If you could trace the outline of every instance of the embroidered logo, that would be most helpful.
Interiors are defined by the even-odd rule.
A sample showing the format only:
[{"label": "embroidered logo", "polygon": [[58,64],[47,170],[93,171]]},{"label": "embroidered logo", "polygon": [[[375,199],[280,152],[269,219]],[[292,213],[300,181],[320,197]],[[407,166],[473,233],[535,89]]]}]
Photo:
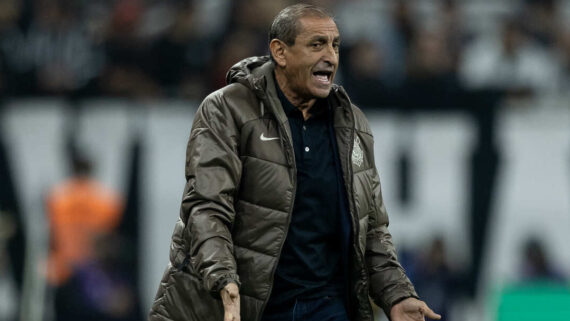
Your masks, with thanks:
[{"label": "embroidered logo", "polygon": [[278,137],[265,137],[263,132],[260,136],[260,140],[263,141],[267,141],[276,140],[280,138]]},{"label": "embroidered logo", "polygon": [[362,165],[363,161],[363,152],[360,144],[360,140],[358,136],[355,136],[354,145],[352,153],[352,161],[355,165],[360,167]]}]

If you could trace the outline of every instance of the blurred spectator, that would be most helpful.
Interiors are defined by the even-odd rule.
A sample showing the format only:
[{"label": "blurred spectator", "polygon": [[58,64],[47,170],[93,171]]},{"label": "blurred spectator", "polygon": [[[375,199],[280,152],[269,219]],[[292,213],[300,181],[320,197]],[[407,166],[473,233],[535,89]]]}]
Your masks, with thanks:
[{"label": "blurred spectator", "polygon": [[458,71],[459,64],[464,47],[467,42],[470,38],[470,34],[466,31],[462,21],[463,17],[461,13],[460,6],[458,5],[456,0],[440,0],[439,13],[436,18],[439,22],[439,27],[438,32],[440,32],[445,40],[447,49],[451,60],[451,65],[454,72]]},{"label": "blurred spectator", "polygon": [[409,50],[413,38],[414,38],[416,30],[415,18],[412,13],[408,0],[397,0],[392,14],[392,19],[398,33],[399,33],[405,48]]},{"label": "blurred spectator", "polygon": [[121,220],[123,203],[121,197],[101,185],[90,177],[92,166],[89,160],[78,158],[73,162],[73,176],[67,181],[54,187],[50,193],[47,200],[50,228],[52,240],[48,268],[48,281],[55,286],[65,283],[73,274],[75,266],[91,259],[95,250],[94,241],[100,234],[107,233],[115,229]]},{"label": "blurred spectator", "polygon": [[357,42],[345,52],[349,59],[342,60],[344,74],[343,83],[347,91],[350,92],[353,100],[359,107],[370,107],[389,106],[395,103],[395,96],[392,89],[384,82],[382,76],[386,75],[385,66],[386,63],[384,55],[375,45],[375,44],[363,39]]},{"label": "blurred spectator", "polygon": [[570,91],[570,30],[566,30],[560,40],[559,53],[561,59],[563,79],[562,90],[567,92]]},{"label": "blurred spectator", "polygon": [[562,29],[561,20],[559,14],[559,6],[557,0],[523,0],[522,17],[522,22],[524,30],[536,41],[540,44],[546,47],[554,47]]},{"label": "blurred spectator", "polygon": [[[374,77],[387,87],[393,89],[400,85],[404,79],[406,58],[409,42],[409,38],[415,29],[414,20],[409,11],[405,2],[397,3],[378,1],[378,2],[359,0],[347,2],[339,2],[335,9],[337,23],[342,33],[339,72],[342,85],[346,87],[356,88],[361,84],[351,83],[359,75],[350,76],[354,69],[358,75],[357,68],[353,63],[358,63],[358,53],[371,54],[373,50],[381,61],[371,68],[382,67],[376,70],[380,73]],[[374,47],[363,50],[366,45]],[[370,77],[363,82],[370,82]],[[369,61],[369,55],[365,60]]]},{"label": "blurred spectator", "polygon": [[122,254],[116,253],[123,247],[114,231],[122,218],[123,202],[120,197],[90,178],[91,164],[88,160],[77,157],[73,164],[73,177],[53,189],[48,198],[48,208],[51,236],[51,247],[48,264],[48,281],[55,289],[56,320],[129,320],[135,313],[135,302],[131,284],[117,262]]},{"label": "blurred spectator", "polygon": [[38,94],[42,95],[59,94],[69,94],[84,87],[95,77],[99,74],[102,62],[95,51],[86,31],[76,14],[75,2],[59,0],[35,0],[33,9],[34,19],[28,31],[26,42],[29,62],[35,70],[35,80]]},{"label": "blurred spectator", "polygon": [[466,48],[461,68],[461,75],[467,86],[471,88],[491,88],[515,91],[520,90],[529,90],[541,94],[551,92],[559,87],[559,73],[560,67],[556,60],[545,50],[529,40],[519,22],[513,18],[504,20],[499,39],[482,38],[477,40],[474,44]]},{"label": "blurred spectator", "polygon": [[[154,97],[159,96],[200,98],[204,93],[223,85],[227,68],[245,56],[266,54],[267,35],[265,31],[277,11],[292,1],[237,0],[193,1],[108,0],[92,2],[55,0],[0,0],[0,93],[7,95],[58,95],[77,97],[100,95],[132,97]],[[468,88],[547,93],[560,89],[568,68],[563,12],[561,2],[556,0],[522,0],[504,5],[511,14],[495,20],[493,9],[483,14],[502,25],[501,32],[469,30],[467,7],[463,1],[441,0],[426,3],[406,0],[354,0],[347,2],[335,0],[312,0],[335,11],[339,25],[343,32],[339,78],[346,87],[361,88],[375,88],[379,93],[377,101],[370,93],[361,95],[363,105],[393,105],[408,93],[419,94],[436,90],[432,96],[449,95],[445,91],[458,84],[452,76],[458,72]],[[378,75],[363,71],[361,60],[370,62],[374,55],[379,60],[370,66]],[[466,46],[472,32],[478,35],[476,41]]]},{"label": "blurred spectator", "polygon": [[232,6],[230,14],[230,21],[228,26],[227,33],[231,34],[238,30],[244,31],[251,34],[253,42],[247,44],[252,46],[248,49],[260,55],[267,52],[268,40],[267,32],[275,16],[280,10],[293,2],[289,0],[275,0],[271,1],[261,0],[238,0],[232,2]]},{"label": "blurred spectator", "polygon": [[245,58],[252,56],[258,55],[261,53],[254,51],[257,39],[254,34],[246,30],[236,30],[224,37],[224,39],[216,52],[215,57],[211,62],[211,73],[210,86],[208,90],[216,90],[226,85],[226,72],[236,63]]},{"label": "blurred spectator", "polygon": [[248,57],[268,54],[267,49],[268,44],[267,33],[274,16],[291,1],[286,0],[268,1],[260,0],[240,0],[233,1],[230,11],[229,22],[226,32],[217,44],[213,58],[210,62],[210,85],[207,91],[212,91],[223,87],[226,83],[226,73],[229,68],[241,60]]},{"label": "blurred spectator", "polygon": [[18,296],[18,292],[13,278],[9,254],[7,248],[9,240],[16,234],[16,228],[15,223],[11,216],[6,212],[0,211],[0,320],[13,321],[17,320]]},{"label": "blurred spectator", "polygon": [[152,59],[147,68],[152,76],[162,87],[164,93],[170,96],[178,96],[200,98],[205,92],[205,84],[203,80],[207,75],[206,66],[212,54],[212,40],[201,35],[197,27],[198,21],[196,5],[192,2],[182,2],[175,5],[174,21],[166,31],[152,45],[150,55]]},{"label": "blurred spectator", "polygon": [[139,309],[136,305],[136,300],[129,274],[124,268],[123,259],[125,255],[124,240],[117,234],[112,232],[104,234],[99,234],[95,241],[93,257],[78,265],[75,272],[68,282],[59,288],[56,297],[57,320],[108,321],[132,321],[141,320]]},{"label": "blurred spectator", "polygon": [[[15,27],[16,20],[19,15],[19,6],[16,0],[0,0],[0,39],[5,39],[12,32]],[[6,69],[7,67],[6,54],[3,49],[4,41],[0,40],[0,95],[5,93],[7,84],[6,85],[7,79]]]},{"label": "blurred spectator", "polygon": [[18,24],[22,10],[22,3],[17,0],[0,0],[0,94],[19,94],[28,92],[31,93],[32,89],[27,77],[31,72],[31,67],[24,57],[28,54],[24,39],[24,35]]},{"label": "blurred spectator", "polygon": [[562,273],[555,267],[549,259],[546,249],[541,241],[536,238],[529,238],[524,244],[522,255],[522,279],[526,281],[550,281],[564,283],[566,279]]},{"label": "blurred spectator", "polygon": [[404,92],[401,99],[404,106],[411,108],[435,108],[450,107],[458,91],[458,79],[453,65],[454,61],[446,40],[441,32],[438,29],[434,30],[422,30],[416,33],[413,39],[410,49],[408,59],[407,77],[403,87]]},{"label": "blurred spectator", "polygon": [[103,45],[104,47],[106,63],[104,71],[99,83],[102,93],[113,96],[139,97],[154,96],[158,94],[159,89],[153,80],[145,71],[146,63],[154,63],[148,60],[148,46],[141,38],[138,32],[145,7],[142,0],[118,0],[113,8],[106,31]]},{"label": "blurred spectator", "polygon": [[437,238],[432,241],[426,254],[419,256],[418,261],[415,265],[414,277],[413,281],[420,296],[426,298],[426,303],[438,311],[442,317],[442,321],[448,320],[450,307],[453,296],[453,273],[449,267],[444,240],[441,238]]}]

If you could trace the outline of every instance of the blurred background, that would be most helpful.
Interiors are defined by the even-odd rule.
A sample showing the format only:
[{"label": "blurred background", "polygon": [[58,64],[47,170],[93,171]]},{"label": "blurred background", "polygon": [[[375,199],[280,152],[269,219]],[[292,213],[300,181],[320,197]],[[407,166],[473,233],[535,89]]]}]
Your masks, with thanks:
[{"label": "blurred background", "polygon": [[[274,15],[292,1],[282,0],[179,0],[0,0],[0,320],[144,320],[168,260],[170,235],[178,216],[184,180],[185,148],[195,110],[205,95],[223,86],[227,69],[244,57],[267,54],[267,32]],[[350,0],[307,1],[330,9],[335,15],[342,39],[340,66],[336,81],[344,86],[354,102],[364,110],[374,131],[376,160],[399,257],[422,298],[447,321],[570,320],[570,123],[570,0]]]}]

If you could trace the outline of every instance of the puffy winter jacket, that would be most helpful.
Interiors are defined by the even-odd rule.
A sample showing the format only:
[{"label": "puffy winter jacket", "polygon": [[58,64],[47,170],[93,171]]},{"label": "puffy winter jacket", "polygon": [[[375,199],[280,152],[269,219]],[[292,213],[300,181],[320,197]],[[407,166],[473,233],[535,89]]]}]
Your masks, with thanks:
[{"label": "puffy winter jacket", "polygon": [[[289,124],[276,93],[273,74],[274,66],[269,57],[251,57],[240,62],[230,69],[227,77],[228,85],[206,97],[198,110],[193,123],[187,148],[185,172],[187,181],[183,196],[180,217],[175,227],[170,248],[170,262],[164,274],[150,312],[150,320],[170,320],[223,321],[223,310],[218,291],[229,282],[236,282],[240,288],[241,317],[243,321],[256,321],[260,319],[271,292],[274,274],[287,233],[295,200],[296,176],[295,158]],[[390,308],[400,299],[417,295],[397,259],[391,236],[387,228],[388,218],[382,198],[379,178],[374,161],[372,133],[362,112],[352,105],[342,86],[333,85],[329,99],[334,109],[334,127],[348,200],[352,226],[351,263],[349,269],[352,314],[355,320],[373,320],[369,296],[389,315]],[[260,140],[261,135],[280,138],[276,140]]]}]

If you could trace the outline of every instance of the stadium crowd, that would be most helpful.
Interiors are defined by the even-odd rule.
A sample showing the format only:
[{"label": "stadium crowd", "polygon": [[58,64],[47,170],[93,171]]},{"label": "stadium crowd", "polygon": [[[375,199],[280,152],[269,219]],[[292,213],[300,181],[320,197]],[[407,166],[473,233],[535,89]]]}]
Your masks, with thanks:
[{"label": "stadium crowd", "polygon": [[[100,96],[203,98],[206,94],[224,85],[226,69],[244,57],[267,54],[267,28],[277,11],[293,1],[241,0],[237,1],[145,0],[66,1],[60,0],[0,0],[0,96],[9,97],[58,95],[73,98]],[[518,96],[558,94],[568,90],[570,81],[570,37],[568,1],[550,0],[490,1],[474,2],[447,0],[421,1],[363,1],[316,0],[308,1],[333,9],[343,36],[339,81],[346,87],[356,102],[362,106],[445,105],[468,90],[499,90]]]}]

